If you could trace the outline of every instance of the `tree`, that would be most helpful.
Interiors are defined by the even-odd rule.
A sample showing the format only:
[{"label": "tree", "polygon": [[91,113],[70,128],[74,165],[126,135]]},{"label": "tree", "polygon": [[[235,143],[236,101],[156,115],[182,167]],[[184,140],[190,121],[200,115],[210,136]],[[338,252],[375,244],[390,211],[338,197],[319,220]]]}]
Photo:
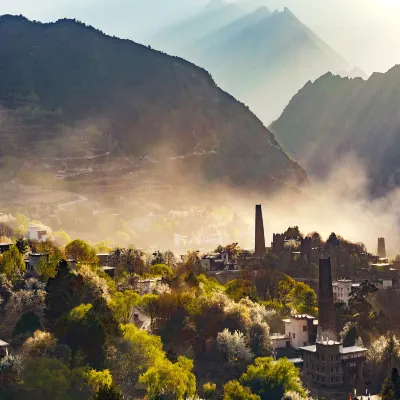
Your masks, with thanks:
[{"label": "tree", "polygon": [[291,301],[291,297],[294,289],[296,285],[296,281],[287,275],[285,275],[283,279],[278,283],[278,289],[277,296],[279,301],[283,304],[285,304]]},{"label": "tree", "polygon": [[130,273],[136,273],[142,275],[145,269],[144,252],[138,249],[130,248],[116,248],[110,253],[109,258],[109,264],[117,269],[117,274],[120,275],[125,272]]},{"label": "tree", "polygon": [[303,236],[300,232],[298,225],[293,227],[289,227],[284,234],[286,240],[297,240],[302,238]]},{"label": "tree", "polygon": [[227,329],[223,330],[225,331],[219,333],[217,337],[217,345],[220,352],[228,362],[232,363],[239,362],[245,362],[249,361],[253,358],[253,354],[247,345],[245,336],[242,332],[236,331],[232,333]]},{"label": "tree", "polygon": [[110,386],[105,385],[101,387],[95,395],[93,399],[94,400],[122,400],[124,399],[119,389],[112,385]]},{"label": "tree", "polygon": [[61,246],[65,246],[72,241],[69,235],[63,230],[58,230],[60,231],[53,232],[53,234],[52,235],[56,243]]},{"label": "tree", "polygon": [[315,291],[311,287],[306,284],[302,282],[296,282],[295,286],[291,293],[292,301],[291,305],[298,313],[303,314],[309,314],[315,316],[317,316],[318,311],[317,306],[317,297]]},{"label": "tree", "polygon": [[192,372],[193,366],[193,361],[182,356],[179,356],[177,362],[173,364],[168,360],[164,359],[164,360],[149,368],[147,372],[140,377],[140,382],[147,385],[147,392],[149,400],[154,400],[162,398],[167,399],[185,400],[185,399],[194,397],[196,393],[196,378]]},{"label": "tree", "polygon": [[26,254],[28,252],[29,248],[28,242],[27,240],[23,238],[18,238],[16,242],[16,246],[21,254],[22,255]]},{"label": "tree", "polygon": [[253,300],[257,299],[256,287],[250,280],[246,279],[238,278],[240,279],[234,279],[228,282],[225,286],[227,295],[235,301],[237,302],[241,299],[247,297]]},{"label": "tree", "polygon": [[171,268],[175,265],[176,261],[174,253],[170,250],[168,250],[164,253],[163,258],[164,256],[164,263],[170,267]]},{"label": "tree", "polygon": [[174,273],[170,267],[169,267],[165,264],[155,264],[150,267],[150,273],[155,276],[167,277],[169,278],[174,276]]},{"label": "tree", "polygon": [[83,263],[90,263],[94,261],[95,257],[95,253],[93,248],[88,244],[82,240],[76,239],[67,244],[65,248],[65,253],[67,257],[78,262]]},{"label": "tree", "polygon": [[133,324],[128,324],[121,327],[123,338],[115,342],[113,346],[109,349],[109,358],[111,365],[112,375],[125,394],[130,395],[134,393],[136,385],[141,374],[145,373],[147,369],[165,359],[165,355],[162,349],[162,343],[160,337],[148,334],[146,331],[140,330]]},{"label": "tree", "polygon": [[106,357],[106,346],[113,340],[121,336],[119,326],[113,314],[103,299],[98,299],[93,304],[83,304],[73,309],[70,313],[63,316],[58,322],[56,326],[56,334],[60,344],[64,344],[70,347],[72,351],[73,358],[80,353],[84,355],[86,363],[94,368],[103,368]]},{"label": "tree", "polygon": [[40,319],[39,318],[34,312],[30,311],[25,313],[24,312],[14,328],[12,335],[14,337],[15,337],[22,334],[31,334],[41,327]]},{"label": "tree", "polygon": [[234,381],[230,381],[224,385],[224,395],[223,400],[261,400],[260,396],[253,394],[252,394],[251,390],[247,387],[242,386],[237,380],[232,380]]},{"label": "tree", "polygon": [[346,331],[343,337],[343,347],[349,347],[354,346],[357,339],[359,335],[358,336],[358,331],[356,326],[352,325],[354,326],[350,326]]},{"label": "tree", "polygon": [[396,400],[395,392],[395,388],[391,378],[389,377],[385,379],[385,380],[382,387],[382,393],[381,391],[382,400]]},{"label": "tree", "polygon": [[126,324],[133,321],[133,317],[134,309],[141,301],[141,297],[136,293],[130,290],[127,290],[123,292],[116,292],[113,297],[111,301],[109,302],[109,306],[112,310],[116,319],[122,324]]},{"label": "tree", "polygon": [[349,301],[349,308],[353,313],[353,319],[356,324],[361,328],[365,328],[369,326],[371,315],[373,309],[372,305],[368,301],[371,294],[378,290],[376,286],[368,281],[363,281],[358,288],[352,288]]},{"label": "tree", "polygon": [[45,359],[33,360],[27,360],[23,375],[24,389],[31,391],[31,398],[36,399],[48,399],[63,400],[69,398],[68,394],[70,387],[70,379],[71,373],[68,367],[59,360],[44,358]]},{"label": "tree", "polygon": [[204,397],[206,400],[215,400],[217,397],[216,388],[216,384],[211,382],[208,382],[203,385],[203,389]]},{"label": "tree", "polygon": [[271,357],[266,358],[259,358],[255,360],[254,364],[249,366],[247,370],[240,379],[241,384],[250,388],[253,393],[257,393],[261,398],[263,400],[280,400],[283,396],[285,392],[295,392],[305,397],[306,395],[306,391],[302,385],[301,382],[298,369],[292,363],[286,359],[280,359],[275,362]]},{"label": "tree", "polygon": [[23,275],[26,269],[25,262],[23,257],[16,246],[14,245],[7,251],[3,253],[0,268],[0,274],[6,274],[7,278],[14,282],[21,276]]},{"label": "tree", "polygon": [[153,325],[154,320],[156,317],[159,309],[158,300],[158,296],[153,294],[147,294],[142,297],[141,305],[146,314],[150,316],[151,321],[151,325]]}]

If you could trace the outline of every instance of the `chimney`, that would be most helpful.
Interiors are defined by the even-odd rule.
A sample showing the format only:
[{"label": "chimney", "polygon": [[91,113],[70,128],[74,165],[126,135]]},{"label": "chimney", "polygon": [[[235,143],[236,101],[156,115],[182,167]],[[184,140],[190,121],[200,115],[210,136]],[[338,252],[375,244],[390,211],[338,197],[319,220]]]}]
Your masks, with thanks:
[{"label": "chimney", "polygon": [[378,254],[379,258],[386,258],[386,252],[385,243],[385,239],[383,238],[378,238]]},{"label": "chimney", "polygon": [[255,256],[260,258],[264,258],[265,252],[265,242],[264,229],[263,222],[262,209],[261,205],[256,205],[255,236]]},{"label": "chimney", "polygon": [[319,309],[318,324],[317,341],[320,341],[324,338],[335,341],[337,340],[336,333],[335,318],[333,298],[332,276],[331,267],[331,262],[330,258],[319,260]]}]

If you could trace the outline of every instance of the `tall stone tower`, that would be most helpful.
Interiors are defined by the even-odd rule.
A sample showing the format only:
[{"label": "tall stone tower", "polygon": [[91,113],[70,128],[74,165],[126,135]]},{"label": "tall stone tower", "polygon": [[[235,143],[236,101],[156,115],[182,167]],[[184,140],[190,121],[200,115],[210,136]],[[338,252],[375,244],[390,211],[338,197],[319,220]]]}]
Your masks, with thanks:
[{"label": "tall stone tower", "polygon": [[330,258],[319,260],[319,310],[318,321],[317,342],[320,342],[330,340],[337,341],[336,334],[335,318],[333,296],[331,262]]},{"label": "tall stone tower", "polygon": [[386,258],[386,252],[385,243],[385,239],[383,238],[378,238],[378,250],[377,252],[379,257],[382,258]]},{"label": "tall stone tower", "polygon": [[262,209],[261,205],[256,205],[255,226],[255,255],[256,257],[263,258],[265,254],[265,247],[266,249],[265,242],[264,227],[263,222]]}]

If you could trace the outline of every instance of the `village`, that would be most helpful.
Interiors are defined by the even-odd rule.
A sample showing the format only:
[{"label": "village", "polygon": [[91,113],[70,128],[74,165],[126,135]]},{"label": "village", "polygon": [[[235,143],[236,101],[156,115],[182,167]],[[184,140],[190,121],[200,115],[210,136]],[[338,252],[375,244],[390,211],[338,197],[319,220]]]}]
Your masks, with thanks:
[{"label": "village", "polygon": [[[378,292],[390,293],[399,289],[399,278],[400,260],[387,257],[384,238],[378,238],[377,255],[367,253],[363,248],[346,243],[347,249],[339,246],[339,240],[334,233],[323,246],[317,234],[303,238],[297,227],[291,228],[284,234],[274,234],[270,248],[266,246],[261,205],[257,205],[255,215],[255,242],[254,251],[240,249],[237,243],[226,246],[219,246],[214,253],[202,255],[197,254],[200,270],[209,278],[215,279],[222,285],[236,279],[243,279],[244,273],[257,279],[258,270],[268,270],[281,275],[286,274],[293,277],[296,281],[305,283],[315,290],[318,296],[318,315],[299,313],[291,314],[282,318],[277,331],[270,331],[271,352],[275,360],[286,358],[300,370],[303,383],[314,393],[325,395],[335,393],[340,396],[347,391],[355,394],[358,390],[372,398],[366,379],[363,375],[363,368],[368,350],[360,340],[352,345],[345,345],[339,335],[340,331],[336,325],[337,318],[336,305],[347,306],[364,281],[372,284]],[[121,291],[132,289],[140,296],[146,296],[169,288],[164,276],[151,276],[143,277],[138,275],[117,287]],[[34,251],[35,245],[29,248],[25,254],[26,279],[38,277],[38,265],[49,263],[50,253]],[[113,280],[119,267],[112,262],[112,252],[102,252],[95,255],[97,266]],[[151,331],[153,324],[149,315],[142,307],[136,307],[131,310],[133,323],[141,330]],[[29,244],[45,243],[51,238],[43,226],[31,224],[25,237]],[[0,339],[0,357],[8,357],[10,344]],[[0,255],[8,252],[14,243],[0,243]],[[71,258],[67,260],[69,268],[76,270],[81,260]],[[178,270],[185,261],[185,256],[177,256],[174,268]],[[348,262],[353,262],[356,254],[359,265],[351,267]]]}]

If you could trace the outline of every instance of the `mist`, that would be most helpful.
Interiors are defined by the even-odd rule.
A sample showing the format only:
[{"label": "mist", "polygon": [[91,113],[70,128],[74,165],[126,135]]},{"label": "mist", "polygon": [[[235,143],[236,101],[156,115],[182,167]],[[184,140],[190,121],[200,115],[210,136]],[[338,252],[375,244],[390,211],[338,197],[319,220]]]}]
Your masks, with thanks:
[{"label": "mist", "polygon": [[[261,0],[253,2],[249,0],[237,1],[243,8],[247,4],[257,5],[264,4],[272,10],[288,7],[308,26],[351,63],[357,66],[369,74],[373,72],[385,72],[394,65],[400,63],[400,27],[398,23],[400,12],[400,2],[393,0],[339,0],[335,1],[327,0]],[[0,14],[22,14],[29,18],[47,22],[66,17],[79,19],[100,29],[109,34],[147,44],[151,36],[164,27],[198,11],[209,0],[191,0],[190,2],[182,0],[120,0],[116,1],[106,0],[93,1],[61,0],[56,2],[48,0],[39,0],[35,2],[28,0],[0,1]]]}]

